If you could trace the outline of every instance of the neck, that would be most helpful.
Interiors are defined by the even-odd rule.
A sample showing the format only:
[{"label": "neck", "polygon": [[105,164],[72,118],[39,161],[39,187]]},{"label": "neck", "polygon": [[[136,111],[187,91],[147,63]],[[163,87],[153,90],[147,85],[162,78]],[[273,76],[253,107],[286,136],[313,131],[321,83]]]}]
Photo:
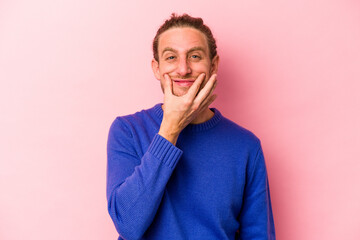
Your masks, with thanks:
[{"label": "neck", "polygon": [[205,122],[209,120],[214,116],[214,112],[212,111],[208,108],[206,109],[197,116],[191,123],[192,124],[199,124]]}]

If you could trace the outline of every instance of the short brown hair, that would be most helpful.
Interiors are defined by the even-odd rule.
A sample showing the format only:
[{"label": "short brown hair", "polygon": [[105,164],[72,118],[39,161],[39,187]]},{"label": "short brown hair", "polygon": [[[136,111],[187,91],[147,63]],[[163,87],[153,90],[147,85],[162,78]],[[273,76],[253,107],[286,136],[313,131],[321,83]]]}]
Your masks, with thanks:
[{"label": "short brown hair", "polygon": [[217,50],[216,42],[209,27],[203,23],[203,22],[202,18],[196,18],[192,17],[187,14],[184,14],[180,16],[174,13],[173,12],[170,18],[171,19],[166,20],[160,28],[159,28],[153,41],[153,56],[156,61],[159,61],[158,49],[159,39],[160,35],[164,32],[172,28],[179,27],[191,27],[198,30],[203,33],[206,37],[209,49],[210,57],[211,61],[217,54]]}]

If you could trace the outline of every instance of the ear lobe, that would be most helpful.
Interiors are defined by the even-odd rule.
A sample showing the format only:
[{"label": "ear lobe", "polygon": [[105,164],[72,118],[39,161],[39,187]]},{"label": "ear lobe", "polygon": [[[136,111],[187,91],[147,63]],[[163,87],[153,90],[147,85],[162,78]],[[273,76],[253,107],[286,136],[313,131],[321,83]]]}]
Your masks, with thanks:
[{"label": "ear lobe", "polygon": [[217,73],[218,69],[219,61],[219,57],[217,54],[213,59],[211,65],[211,74]]},{"label": "ear lobe", "polygon": [[161,78],[160,74],[159,65],[158,61],[157,61],[154,59],[153,58],[151,63],[153,72],[156,79],[160,80]]}]

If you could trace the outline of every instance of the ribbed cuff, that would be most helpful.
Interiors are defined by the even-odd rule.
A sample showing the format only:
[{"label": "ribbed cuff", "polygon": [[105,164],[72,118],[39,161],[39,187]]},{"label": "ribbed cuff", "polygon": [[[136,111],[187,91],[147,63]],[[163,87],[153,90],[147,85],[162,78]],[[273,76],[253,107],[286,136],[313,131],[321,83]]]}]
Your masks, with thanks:
[{"label": "ribbed cuff", "polygon": [[176,147],[170,142],[158,134],[156,134],[151,143],[148,149],[149,153],[150,153],[157,158],[162,161],[162,163],[169,167],[173,169],[180,158],[183,152],[183,151]]}]

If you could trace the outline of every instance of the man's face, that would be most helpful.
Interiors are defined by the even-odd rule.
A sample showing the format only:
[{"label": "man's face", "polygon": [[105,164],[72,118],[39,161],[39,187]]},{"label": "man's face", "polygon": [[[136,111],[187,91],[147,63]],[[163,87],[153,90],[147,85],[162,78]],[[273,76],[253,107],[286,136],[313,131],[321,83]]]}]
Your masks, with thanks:
[{"label": "man's face", "polygon": [[218,56],[214,57],[212,61],[210,59],[209,49],[205,35],[198,30],[190,27],[183,27],[179,28],[173,28],[166,31],[160,35],[158,48],[159,62],[153,59],[152,66],[155,76],[161,83],[162,90],[164,91],[164,80],[165,82],[164,74],[168,74],[172,80],[173,92],[174,95],[179,96],[186,94],[188,90],[198,76],[202,73],[206,74],[205,80],[200,88],[202,88],[208,80],[212,73],[216,73],[218,64]]}]

